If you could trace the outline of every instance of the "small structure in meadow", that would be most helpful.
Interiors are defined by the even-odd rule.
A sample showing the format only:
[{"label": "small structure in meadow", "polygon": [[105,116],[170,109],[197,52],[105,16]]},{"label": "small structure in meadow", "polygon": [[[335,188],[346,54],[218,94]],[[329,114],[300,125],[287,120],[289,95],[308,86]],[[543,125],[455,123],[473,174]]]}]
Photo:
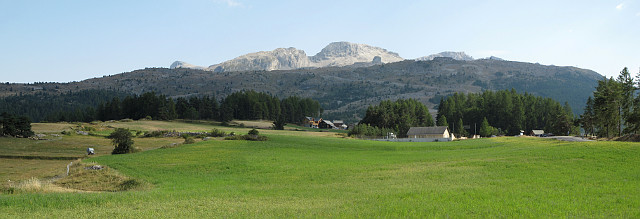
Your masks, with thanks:
[{"label": "small structure in meadow", "polygon": [[408,139],[422,139],[419,141],[426,141],[424,142],[433,141],[450,141],[454,139],[453,135],[449,131],[447,126],[435,126],[431,127],[411,127],[407,133]]},{"label": "small structure in meadow", "polygon": [[405,142],[434,142],[447,141],[451,141],[455,139],[454,135],[450,133],[447,126],[435,126],[431,127],[410,127],[407,133],[407,138],[392,138],[388,135],[385,139],[375,139],[373,140],[382,141]]},{"label": "small structure in meadow", "polygon": [[540,137],[544,134],[544,130],[532,130],[530,134],[532,136]]},{"label": "small structure in meadow", "polygon": [[411,127],[407,133],[408,138],[450,138],[450,133],[447,126],[435,126],[431,127]]}]

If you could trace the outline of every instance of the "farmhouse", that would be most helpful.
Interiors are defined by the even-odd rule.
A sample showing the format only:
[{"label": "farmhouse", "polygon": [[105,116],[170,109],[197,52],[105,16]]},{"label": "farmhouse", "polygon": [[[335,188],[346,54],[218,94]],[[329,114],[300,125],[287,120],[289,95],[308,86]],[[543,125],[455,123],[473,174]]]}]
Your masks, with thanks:
[{"label": "farmhouse", "polygon": [[340,129],[347,129],[347,125],[343,123],[345,122],[342,120],[335,120],[332,122],[334,125],[334,126]]},{"label": "farmhouse", "polygon": [[[305,117],[304,124],[305,127],[316,128],[318,127],[318,121],[314,120],[316,119],[312,117]],[[321,118],[320,120],[322,120]]]},{"label": "farmhouse", "polygon": [[532,130],[530,135],[533,136],[541,137],[544,133],[544,130]]},{"label": "farmhouse", "polygon": [[321,120],[319,121],[317,127],[321,129],[336,129],[336,127],[331,121],[319,119]]},{"label": "farmhouse", "polygon": [[417,139],[417,138],[426,139],[434,139],[443,140],[447,139],[452,141],[453,137],[450,133],[447,126],[436,126],[432,127],[411,127],[407,133],[408,138],[412,138]]},{"label": "farmhouse", "polygon": [[327,129],[346,129],[349,127],[345,124],[344,124],[343,120],[335,120],[332,122],[329,120],[324,120],[320,117],[317,121],[315,118],[311,117],[305,117],[303,124],[306,127],[314,128]]}]

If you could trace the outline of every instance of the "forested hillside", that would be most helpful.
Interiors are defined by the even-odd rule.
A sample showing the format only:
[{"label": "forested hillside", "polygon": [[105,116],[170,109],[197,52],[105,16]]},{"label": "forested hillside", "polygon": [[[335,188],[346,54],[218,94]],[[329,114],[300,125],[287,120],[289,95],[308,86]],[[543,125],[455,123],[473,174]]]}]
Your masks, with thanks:
[{"label": "forested hillside", "polygon": [[358,68],[352,67],[337,67],[280,71],[255,71],[215,73],[203,70],[152,68],[69,83],[1,84],[0,95],[5,96],[43,92],[51,95],[91,89],[101,89],[139,95],[146,92],[153,92],[175,98],[206,95],[224,97],[232,93],[245,90],[253,90],[266,93],[280,98],[295,96],[317,99],[324,110],[323,117],[330,119],[341,119],[352,122],[360,121],[367,107],[383,100],[415,99],[425,104],[434,112],[441,97],[449,96],[456,92],[480,92],[484,90],[499,90],[515,88],[519,91],[550,98],[560,102],[568,102],[576,114],[580,114],[586,100],[591,94],[602,76],[592,71],[571,67],[546,66],[537,64],[484,59],[469,61],[461,61],[448,58],[436,58],[431,61],[406,61]]}]

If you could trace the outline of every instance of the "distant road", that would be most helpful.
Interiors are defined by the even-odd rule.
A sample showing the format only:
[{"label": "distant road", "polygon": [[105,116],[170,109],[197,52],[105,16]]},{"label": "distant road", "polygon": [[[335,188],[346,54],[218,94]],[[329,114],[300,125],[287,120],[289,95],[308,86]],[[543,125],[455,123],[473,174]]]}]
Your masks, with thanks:
[{"label": "distant road", "polygon": [[555,136],[551,137],[544,137],[547,138],[551,138],[564,141],[577,142],[584,142],[593,141],[586,138],[571,136]]}]

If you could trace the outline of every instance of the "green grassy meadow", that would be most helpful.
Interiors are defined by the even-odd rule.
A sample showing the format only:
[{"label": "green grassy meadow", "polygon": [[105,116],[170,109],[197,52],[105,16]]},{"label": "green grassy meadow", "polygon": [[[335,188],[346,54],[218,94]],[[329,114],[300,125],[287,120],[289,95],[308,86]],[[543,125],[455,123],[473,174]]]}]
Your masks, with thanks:
[{"label": "green grassy meadow", "polygon": [[[543,217],[640,218],[640,144],[619,142],[566,142],[549,139],[529,138],[501,138],[429,143],[404,143],[380,142],[341,138],[334,133],[260,130],[271,139],[265,142],[235,141],[205,141],[168,149],[149,150],[135,154],[98,156],[84,161],[106,165],[129,177],[144,181],[152,185],[149,189],[139,191],[84,193],[0,194],[0,217],[8,218],[73,217],[299,217],[414,217],[513,217],[536,218]],[[232,128],[240,132],[249,130]]]}]

